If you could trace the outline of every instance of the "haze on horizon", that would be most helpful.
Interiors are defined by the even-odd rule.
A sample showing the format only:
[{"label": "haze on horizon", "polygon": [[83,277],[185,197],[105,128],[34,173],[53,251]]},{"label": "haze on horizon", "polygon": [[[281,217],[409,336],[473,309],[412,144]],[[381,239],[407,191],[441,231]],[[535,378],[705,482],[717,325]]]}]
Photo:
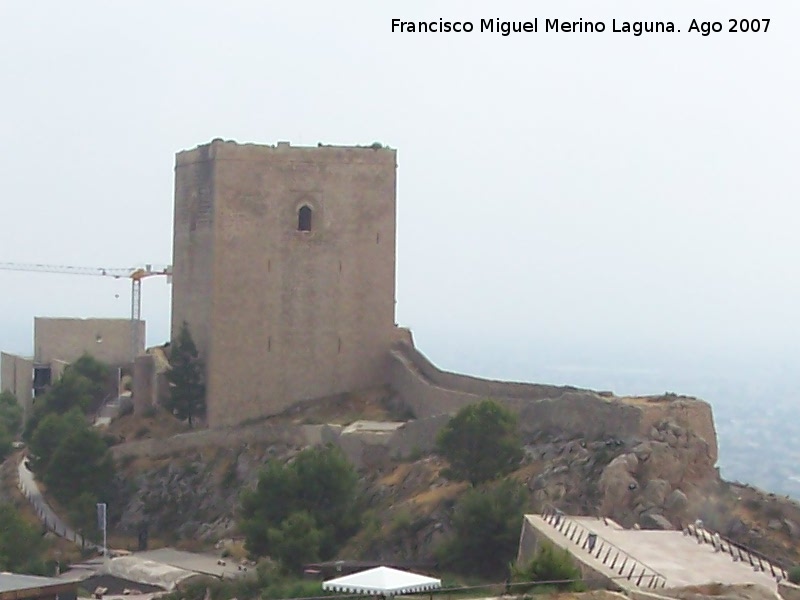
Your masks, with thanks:
[{"label": "haze on horizon", "polygon": [[[220,4],[203,0],[190,4],[119,5],[95,0],[68,4],[53,2],[0,4],[0,80],[5,143],[0,150],[2,181],[0,261],[111,267],[170,262],[174,153],[217,138],[266,144],[286,140],[298,145],[384,143],[398,149],[397,323],[411,327],[420,348],[441,366],[489,376],[603,387],[617,382],[618,392],[642,392],[660,378],[629,382],[624,373],[656,373],[669,384],[687,372],[736,378],[778,369],[789,385],[797,382],[800,288],[796,275],[798,209],[796,179],[800,127],[797,25],[800,11],[795,3],[679,2],[657,7],[626,0],[612,4],[505,1],[498,3],[410,0],[398,8],[366,1]],[[31,353],[33,316],[126,317],[130,313],[128,281],[0,271],[0,349]],[[536,16],[569,19],[669,19],[684,29],[692,19],[771,18],[768,34],[590,35],[390,34],[390,19],[530,19]],[[163,281],[145,281],[143,309],[150,345],[167,340],[170,290]]]}]

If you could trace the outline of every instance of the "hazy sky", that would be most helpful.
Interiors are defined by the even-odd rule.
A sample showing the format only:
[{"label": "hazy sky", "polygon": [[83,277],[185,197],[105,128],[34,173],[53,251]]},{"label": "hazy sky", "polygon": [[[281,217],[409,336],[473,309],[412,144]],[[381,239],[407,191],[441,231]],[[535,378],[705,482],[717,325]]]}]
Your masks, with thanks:
[{"label": "hazy sky", "polygon": [[[440,365],[525,379],[545,363],[647,368],[665,361],[760,360],[798,367],[800,285],[797,274],[800,5],[796,2],[678,1],[657,4],[638,1],[506,2],[431,1],[375,2],[98,2],[0,2],[0,118],[4,142],[0,150],[0,261],[115,267],[170,262],[174,153],[220,137],[245,142],[369,144],[377,140],[398,149],[398,323],[413,327],[420,348]],[[125,281],[0,271],[0,348],[31,352],[33,316],[128,316],[130,291]],[[414,20],[546,19],[624,20],[672,20],[682,33],[635,36],[621,33],[455,34],[392,34],[391,18]],[[150,344],[167,339],[170,288],[161,280],[144,282],[144,309]],[[772,19],[767,33],[728,33],[727,19],[737,17]],[[686,32],[692,19],[722,21],[723,32],[706,37]]]}]

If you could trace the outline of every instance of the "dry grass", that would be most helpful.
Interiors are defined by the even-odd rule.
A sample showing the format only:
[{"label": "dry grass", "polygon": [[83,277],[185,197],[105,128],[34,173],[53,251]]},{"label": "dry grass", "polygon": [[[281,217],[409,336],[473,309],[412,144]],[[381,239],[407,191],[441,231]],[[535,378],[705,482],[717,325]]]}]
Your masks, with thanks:
[{"label": "dry grass", "polygon": [[287,420],[295,424],[330,424],[347,425],[359,420],[390,421],[395,420],[387,403],[390,393],[386,387],[378,387],[340,395],[311,403],[301,403],[290,409],[284,414],[268,419],[273,422]]},{"label": "dry grass", "polygon": [[124,416],[113,421],[103,432],[112,436],[121,441],[134,441],[144,439],[163,439],[181,433],[191,431],[187,424],[180,421],[165,411],[159,409],[154,416],[148,417],[132,414]]},{"label": "dry grass", "polygon": [[438,506],[445,501],[454,499],[463,493],[470,485],[466,482],[458,482],[427,490],[409,499],[408,502],[420,507],[431,510]]},{"label": "dry grass", "polygon": [[389,486],[396,486],[402,483],[408,476],[411,472],[414,465],[410,463],[402,463],[395,468],[391,473],[378,480],[378,484]]}]

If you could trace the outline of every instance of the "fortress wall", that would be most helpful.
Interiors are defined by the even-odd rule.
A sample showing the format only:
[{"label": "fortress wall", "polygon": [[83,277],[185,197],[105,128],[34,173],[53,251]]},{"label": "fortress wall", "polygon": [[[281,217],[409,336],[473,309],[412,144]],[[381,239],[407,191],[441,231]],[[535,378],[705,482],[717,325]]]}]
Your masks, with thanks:
[{"label": "fortress wall", "polygon": [[111,452],[116,461],[128,457],[142,457],[153,458],[169,456],[178,456],[187,452],[209,447],[236,448],[246,444],[255,443],[286,444],[301,448],[307,445],[308,441],[301,427],[297,426],[275,425],[263,424],[232,428],[206,429],[189,432],[162,439],[148,439],[129,442],[110,447]]},{"label": "fortress wall", "polygon": [[639,437],[643,432],[641,424],[642,413],[637,407],[626,404],[614,398],[609,399],[589,392],[572,392],[553,399],[532,400],[525,402],[518,412],[520,416],[520,429],[524,438],[533,438],[543,434],[552,435],[563,435],[593,439],[603,439],[614,438],[627,439]]},{"label": "fortress wall", "polygon": [[409,343],[400,343],[395,346],[395,350],[401,353],[411,365],[435,385],[454,390],[491,398],[496,397],[534,399],[543,398],[553,398],[569,391],[579,391],[579,387],[559,386],[490,380],[444,371],[438,368],[423,354]]},{"label": "fortress wall", "polygon": [[[569,388],[489,381],[444,372],[436,368],[419,352],[402,343],[389,352],[389,382],[403,402],[411,408],[419,420],[438,415],[452,415],[465,406],[490,398],[501,403],[519,415],[520,429],[525,439],[531,439],[541,435],[563,435],[593,439],[622,438],[648,438],[652,427],[662,420],[671,419],[702,437],[708,442],[712,460],[717,461],[717,445],[711,407],[704,401],[687,398],[658,402],[649,402],[645,399],[627,399],[602,395],[589,391]],[[524,389],[531,390],[531,396],[520,396]],[[447,385],[453,382],[457,384],[456,389]],[[544,395],[549,391],[553,392],[552,398]]]},{"label": "fortress wall", "polygon": [[[452,415],[462,408],[489,398],[502,403],[520,416],[520,426],[524,437],[528,438],[542,433],[561,434],[597,438],[614,436],[627,437],[638,435],[641,430],[641,412],[635,407],[601,397],[590,392],[564,392],[557,388],[559,397],[551,399],[522,398],[483,394],[451,389],[438,385],[424,377],[404,352],[395,351],[391,352],[390,375],[390,384],[420,420],[439,415]],[[489,381],[494,391],[502,390],[502,383]],[[517,392],[519,384],[509,384],[511,390]]]},{"label": "fortress wall", "polygon": [[683,427],[691,430],[698,436],[702,438],[708,443],[710,456],[715,464],[718,458],[718,446],[712,408],[707,402],[693,398],[680,398],[650,403],[642,407],[643,414],[640,427],[643,432],[649,432],[650,428],[665,419],[671,419]]},{"label": "fortress wall", "polygon": [[458,391],[439,386],[424,376],[411,360],[406,352],[395,349],[390,352],[389,369],[389,382],[391,386],[412,410],[418,420],[442,414],[452,414],[470,404],[481,401],[484,397],[480,395],[462,391]]}]

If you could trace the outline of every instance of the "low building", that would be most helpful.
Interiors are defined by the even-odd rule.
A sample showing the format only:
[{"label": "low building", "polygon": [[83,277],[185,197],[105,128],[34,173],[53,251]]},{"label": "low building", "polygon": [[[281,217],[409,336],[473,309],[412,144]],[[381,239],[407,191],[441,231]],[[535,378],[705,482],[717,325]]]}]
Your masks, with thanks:
[{"label": "low building", "polygon": [[77,596],[77,582],[45,577],[16,574],[4,572],[0,574],[0,600],[75,600]]},{"label": "low building", "polygon": [[[34,355],[30,357],[17,355],[4,352],[0,354],[0,391],[9,391],[14,394],[24,411],[25,419],[29,416],[36,397],[46,391],[61,375],[66,367],[86,353],[100,361],[115,367],[124,367],[130,365],[134,354],[139,355],[144,351],[145,321],[137,321],[135,333],[130,319],[101,319],[55,318],[35,317],[34,322]],[[137,345],[136,349],[132,345],[135,338]]]}]

